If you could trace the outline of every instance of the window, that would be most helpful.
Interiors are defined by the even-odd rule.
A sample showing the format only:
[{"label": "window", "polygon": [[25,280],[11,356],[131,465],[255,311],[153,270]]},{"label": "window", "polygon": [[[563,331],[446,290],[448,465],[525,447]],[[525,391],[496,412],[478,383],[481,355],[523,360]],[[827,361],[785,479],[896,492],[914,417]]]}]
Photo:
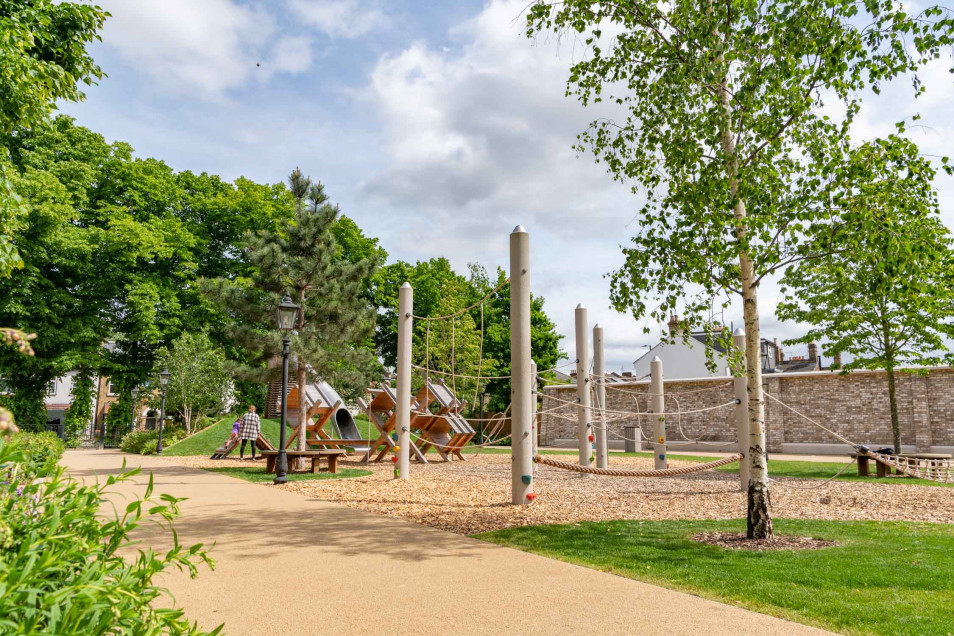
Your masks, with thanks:
[{"label": "window", "polygon": [[0,378],[0,395],[5,395],[12,394],[13,392],[12,386],[9,381],[1,377]]},{"label": "window", "polygon": [[55,395],[57,386],[55,379],[47,385],[46,392],[46,396],[51,396]]},{"label": "window", "polygon": [[119,388],[117,384],[109,380],[108,387],[108,396],[117,396],[119,392]]}]

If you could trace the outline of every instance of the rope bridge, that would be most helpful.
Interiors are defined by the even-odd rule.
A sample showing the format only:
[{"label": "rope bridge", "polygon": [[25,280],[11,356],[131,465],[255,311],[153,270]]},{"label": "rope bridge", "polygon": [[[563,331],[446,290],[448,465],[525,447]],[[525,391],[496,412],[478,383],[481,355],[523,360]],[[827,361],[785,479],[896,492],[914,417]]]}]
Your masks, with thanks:
[{"label": "rope bridge", "polygon": [[581,465],[553,459],[538,454],[532,458],[534,462],[565,470],[582,473],[618,477],[666,477],[686,475],[712,469],[739,461],[743,458],[743,454],[737,454],[711,462],[679,468],[670,468],[655,470],[636,470],[604,469]]}]

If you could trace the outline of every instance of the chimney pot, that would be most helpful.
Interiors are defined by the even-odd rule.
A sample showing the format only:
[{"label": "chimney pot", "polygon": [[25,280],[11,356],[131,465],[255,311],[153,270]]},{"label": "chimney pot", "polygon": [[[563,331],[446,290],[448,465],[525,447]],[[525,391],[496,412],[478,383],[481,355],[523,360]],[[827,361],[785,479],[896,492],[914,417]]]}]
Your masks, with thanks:
[{"label": "chimney pot", "polygon": [[811,361],[816,361],[818,357],[817,353],[817,344],[813,341],[808,344],[808,359]]}]

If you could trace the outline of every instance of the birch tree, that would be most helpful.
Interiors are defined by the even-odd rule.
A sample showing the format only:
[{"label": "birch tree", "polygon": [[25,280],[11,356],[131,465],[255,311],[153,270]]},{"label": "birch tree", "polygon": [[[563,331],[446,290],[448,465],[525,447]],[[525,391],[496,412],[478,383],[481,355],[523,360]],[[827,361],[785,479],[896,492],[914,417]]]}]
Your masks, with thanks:
[{"label": "birch tree", "polygon": [[[803,238],[831,220],[826,193],[827,175],[843,163],[863,92],[904,74],[914,78],[914,91],[924,90],[915,72],[951,43],[952,21],[945,11],[935,6],[910,15],[893,0],[791,0],[613,1],[569,0],[560,3],[536,2],[527,11],[528,36],[552,33],[579,41],[585,48],[570,70],[566,93],[587,106],[603,102],[612,118],[597,119],[578,137],[580,151],[591,151],[616,180],[627,182],[645,201],[638,213],[639,231],[624,250],[626,264],[612,276],[612,299],[616,308],[663,321],[680,305],[696,325],[711,314],[712,305],[741,299],[746,335],[745,352],[750,432],[747,536],[760,539],[773,535],[765,447],[758,292],[761,281],[794,263],[820,257]],[[839,115],[832,117],[823,109],[827,105]],[[650,308],[649,297],[660,301]]]}]

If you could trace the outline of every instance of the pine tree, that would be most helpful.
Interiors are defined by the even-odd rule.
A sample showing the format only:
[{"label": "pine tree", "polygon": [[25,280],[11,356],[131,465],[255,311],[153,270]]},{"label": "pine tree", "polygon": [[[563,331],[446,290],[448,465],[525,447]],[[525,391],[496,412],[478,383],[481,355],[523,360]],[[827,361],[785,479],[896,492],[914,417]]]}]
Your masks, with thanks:
[{"label": "pine tree", "polygon": [[[295,205],[295,218],[282,223],[276,232],[264,231],[250,237],[248,248],[250,261],[254,269],[250,284],[219,279],[205,285],[206,292],[235,318],[230,334],[248,353],[247,362],[235,371],[239,378],[267,379],[261,364],[281,352],[281,336],[274,327],[277,306],[286,293],[300,308],[296,330],[290,335],[298,386],[306,387],[313,374],[333,385],[345,398],[358,396],[378,373],[377,362],[372,351],[364,346],[373,332],[375,310],[364,293],[365,280],[376,268],[377,260],[341,258],[332,229],[339,215],[339,207],[330,205],[321,183],[314,183],[296,168],[289,177],[288,186]],[[304,423],[307,409],[304,400],[299,400],[299,422]],[[299,450],[306,449],[305,436],[299,435],[296,442]]]}]

